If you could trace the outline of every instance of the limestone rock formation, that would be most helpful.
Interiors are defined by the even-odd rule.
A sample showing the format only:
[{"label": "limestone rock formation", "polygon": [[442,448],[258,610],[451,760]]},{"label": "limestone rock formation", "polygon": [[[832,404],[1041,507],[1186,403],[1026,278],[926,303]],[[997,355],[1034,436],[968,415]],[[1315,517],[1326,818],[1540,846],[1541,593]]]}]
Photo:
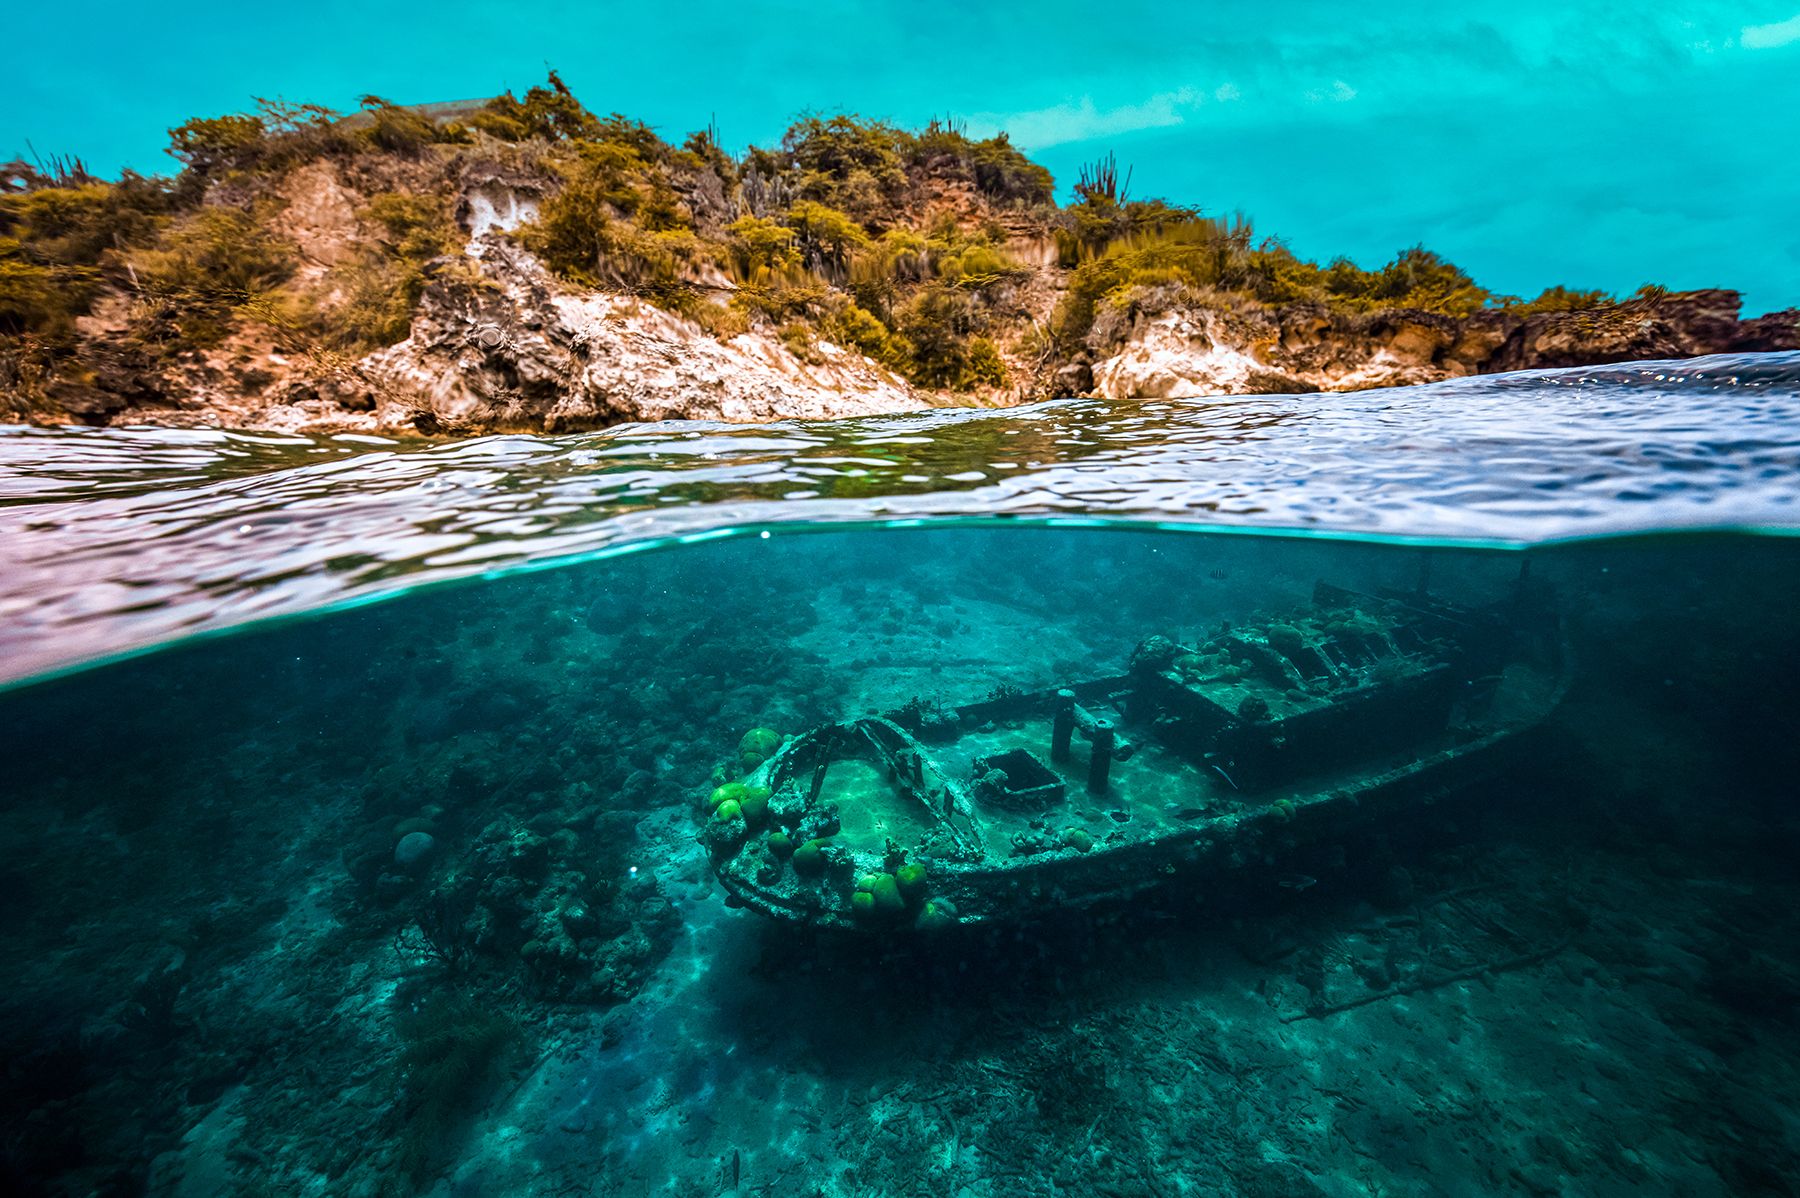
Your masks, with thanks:
[{"label": "limestone rock formation", "polygon": [[746,333],[721,343],[687,320],[625,296],[572,292],[557,283],[531,255],[502,239],[482,236],[469,249],[479,275],[446,275],[428,287],[407,340],[364,359],[357,372],[385,426],[411,425],[431,432],[494,427],[532,427],[552,431],[677,418],[741,421],[842,417],[922,407],[923,403],[906,384],[860,355],[826,343],[817,346],[818,363],[803,362],[774,337]]},{"label": "limestone rock formation", "polygon": [[1308,303],[1277,310],[1180,305],[1142,312],[1124,325],[1098,326],[1090,341],[1090,360],[1065,367],[1059,382],[1109,398],[1191,396],[1345,390],[1424,383],[1479,373],[1727,353],[1800,349],[1800,311],[1779,312],[1749,320],[1740,319],[1740,294],[1725,289],[1637,297],[1608,308],[1523,315],[1489,309],[1460,318],[1406,309],[1351,314]]}]

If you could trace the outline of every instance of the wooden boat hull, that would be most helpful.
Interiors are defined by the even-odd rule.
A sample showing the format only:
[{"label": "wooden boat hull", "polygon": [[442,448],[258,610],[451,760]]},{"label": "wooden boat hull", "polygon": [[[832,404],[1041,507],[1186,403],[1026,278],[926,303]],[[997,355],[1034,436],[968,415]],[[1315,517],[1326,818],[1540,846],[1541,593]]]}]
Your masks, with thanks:
[{"label": "wooden boat hull", "polygon": [[[915,704],[910,710],[823,726],[788,742],[741,784],[745,793],[767,793],[767,807],[708,817],[702,832],[717,874],[735,903],[769,916],[823,927],[888,931],[1021,921],[1259,869],[1289,850],[1393,821],[1458,790],[1505,775],[1563,697],[1569,663],[1560,639],[1539,622],[1533,637],[1508,636],[1505,655],[1476,644],[1491,625],[1476,625],[1461,640],[1426,634],[1465,618],[1448,610],[1354,595],[1399,627],[1410,618],[1412,640],[1343,618],[1282,623],[1230,636],[1237,665],[1184,665],[1179,654],[1139,652],[1130,673],[1064,688],[999,696],[946,713]],[[1390,646],[1357,658],[1320,629],[1341,626]],[[1350,593],[1321,585],[1321,612],[1342,614]]]}]

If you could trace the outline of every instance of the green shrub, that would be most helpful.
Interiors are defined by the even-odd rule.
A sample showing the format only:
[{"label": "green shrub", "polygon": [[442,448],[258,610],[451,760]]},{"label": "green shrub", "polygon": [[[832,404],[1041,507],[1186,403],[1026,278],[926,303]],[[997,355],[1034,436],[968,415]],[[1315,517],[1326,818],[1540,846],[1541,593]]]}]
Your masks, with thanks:
[{"label": "green shrub", "polygon": [[1123,184],[1118,178],[1116,161],[1110,156],[1084,168],[1075,189],[1077,200],[1063,212],[1063,227],[1057,231],[1061,264],[1072,269],[1119,240],[1148,233],[1155,235],[1200,219],[1198,208],[1170,204],[1160,199],[1133,201],[1126,196],[1129,174]]},{"label": "green shrub", "polygon": [[340,123],[340,114],[324,106],[257,98],[255,114],[231,114],[209,118],[194,118],[171,130],[169,153],[188,168],[183,178],[199,184],[233,172],[276,170],[348,147],[352,138]]},{"label": "green shrub", "polygon": [[93,272],[75,268],[44,266],[25,260],[18,240],[0,237],[0,335],[15,336],[27,333],[64,334],[71,331],[73,318],[87,310],[96,280]]},{"label": "green shrub", "polygon": [[824,360],[817,350],[813,328],[808,324],[797,322],[791,322],[780,327],[777,331],[777,339],[801,362],[816,365]]},{"label": "green shrub", "polygon": [[892,320],[896,301],[913,285],[935,279],[950,287],[983,293],[1001,283],[1023,278],[1031,272],[983,237],[970,238],[950,220],[928,234],[914,229],[892,229],[858,251],[850,263],[848,286],[860,305]]},{"label": "green shrub", "polygon": [[787,224],[793,229],[804,257],[811,266],[830,268],[841,273],[847,269],[852,250],[869,244],[870,238],[860,224],[847,213],[812,200],[802,200],[791,206],[786,213]]},{"label": "green shrub", "polygon": [[278,285],[291,274],[296,256],[294,246],[274,234],[250,212],[232,207],[208,206],[183,215],[168,227],[156,247],[132,255],[132,263],[139,276],[167,291],[240,303],[255,294]]},{"label": "green shrub", "polygon": [[915,348],[907,339],[893,332],[876,316],[855,303],[846,303],[824,320],[824,331],[830,339],[840,345],[853,349],[896,372],[906,375],[911,369]]},{"label": "green shrub", "polygon": [[325,314],[321,321],[335,347],[363,351],[394,344],[405,338],[427,280],[426,267],[434,260],[457,252],[460,240],[446,200],[439,196],[392,192],[376,196],[359,215],[379,230],[377,237],[364,245],[355,259],[333,272],[346,299],[339,309]]},{"label": "green shrub", "polygon": [[166,184],[127,172],[117,184],[96,182],[72,187],[48,187],[0,197],[0,235],[18,238],[25,253],[46,264],[99,265],[108,252],[152,241],[172,203]]},{"label": "green shrub", "polygon": [[1407,307],[1461,317],[1485,306],[1491,293],[1475,284],[1466,273],[1436,254],[1419,246],[1401,252],[1379,271],[1364,271],[1344,259],[1335,260],[1324,273],[1325,289],[1332,299],[1347,306],[1363,309]]},{"label": "green shrub", "polygon": [[168,132],[171,140],[168,152],[188,168],[202,175],[225,169],[240,169],[260,152],[265,131],[261,120],[247,114],[229,114],[212,118],[192,118]]},{"label": "green shrub", "polygon": [[971,180],[981,192],[1000,203],[1030,207],[1052,205],[1054,200],[1054,182],[1049,170],[1031,161],[1012,145],[1006,132],[982,141],[969,140],[959,123],[933,118],[924,130],[910,137],[911,162],[937,170],[951,169]]},{"label": "green shrub", "polygon": [[104,270],[117,262],[120,251],[154,240],[170,202],[166,187],[129,173],[116,184],[92,182],[68,187],[39,187],[19,193],[0,194],[0,334],[34,333],[60,340],[72,335],[74,318],[86,313],[103,279]]},{"label": "green shrub", "polygon": [[519,231],[520,242],[537,255],[552,269],[574,281],[593,286],[599,285],[604,271],[604,261],[616,240],[609,229],[615,218],[604,187],[592,179],[571,180],[541,204],[537,217]]},{"label": "green shrub", "polygon": [[177,349],[212,345],[229,333],[236,311],[289,278],[298,255],[292,245],[270,231],[256,214],[235,208],[210,205],[185,214],[171,223],[155,246],[126,255],[141,299],[133,328],[140,340]]},{"label": "green shrub", "polygon": [[738,175],[737,166],[719,143],[716,129],[710,128],[693,133],[683,143],[683,150],[693,156],[698,168],[712,170],[728,187],[737,181]]},{"label": "green shrub", "polygon": [[1029,273],[1001,249],[981,242],[949,246],[937,256],[933,265],[936,276],[950,286],[968,289],[983,290],[999,283],[1018,279]]},{"label": "green shrub", "polygon": [[121,252],[153,242],[172,202],[166,185],[127,172],[118,183],[89,182],[73,186],[39,186],[19,193],[0,194],[0,334],[38,334],[60,342],[72,336],[75,318],[87,312],[107,269],[117,265]]},{"label": "green shrub", "polygon": [[1541,312],[1556,312],[1579,311],[1611,307],[1617,304],[1617,299],[1606,291],[1569,289],[1559,285],[1547,288],[1531,301],[1514,301],[1504,305],[1508,310],[1521,315],[1528,315]]},{"label": "green shrub", "polygon": [[799,193],[802,197],[848,213],[863,221],[880,215],[902,194],[907,184],[904,153],[909,139],[905,134],[884,122],[865,120],[852,114],[842,114],[828,118],[806,117],[789,128],[782,141],[783,165],[791,165],[800,177]]},{"label": "green shrub", "polygon": [[471,119],[472,127],[507,141],[523,141],[535,137],[550,141],[588,139],[599,133],[599,121],[580,104],[555,71],[548,72],[547,87],[534,86],[528,90],[522,102],[509,91],[491,101]]},{"label": "green shrub", "polygon": [[745,215],[726,227],[729,238],[729,252],[735,275],[740,282],[762,282],[777,274],[800,265],[802,257],[796,231],[770,218]]},{"label": "green shrub", "polygon": [[976,184],[984,193],[1000,201],[1029,206],[1052,205],[1054,198],[1054,180],[1049,170],[1033,162],[1011,144],[1006,133],[1002,132],[992,138],[973,144],[970,151],[970,162]]},{"label": "green shrub", "polygon": [[970,294],[936,283],[926,286],[896,313],[896,329],[914,349],[905,371],[910,379],[925,386],[966,391],[979,386],[1000,386],[1006,382],[1006,370],[995,345],[979,332],[985,327],[985,315]]},{"label": "green shrub", "polygon": [[372,118],[366,134],[370,144],[379,149],[408,156],[416,156],[427,146],[437,140],[437,131],[432,121],[417,112],[398,106],[378,96],[366,95],[359,100],[359,107]]},{"label": "green shrub", "polygon": [[1238,288],[1251,283],[1254,269],[1249,254],[1249,225],[1242,221],[1231,223],[1191,215],[1182,220],[1113,239],[1099,255],[1077,267],[1070,277],[1068,290],[1053,320],[1058,336],[1070,343],[1085,337],[1101,303],[1127,304],[1139,288],[1175,284],[1198,288]]},{"label": "green shrub", "polygon": [[520,241],[560,274],[586,286],[622,286],[677,311],[701,313],[684,276],[697,264],[724,256],[726,246],[703,243],[693,230],[693,219],[670,182],[668,171],[669,150],[647,127],[616,115],[592,126],[592,139],[579,141],[557,164],[565,184],[541,204],[537,218],[519,232]]},{"label": "green shrub", "polygon": [[803,271],[790,271],[773,277],[763,283],[741,285],[732,300],[732,305],[748,317],[761,317],[778,326],[797,319],[811,319],[827,309],[831,294],[824,281]]},{"label": "green shrub", "polygon": [[24,420],[50,408],[46,393],[49,384],[58,376],[63,354],[39,337],[32,335],[8,335],[0,332],[0,417],[9,420]]}]

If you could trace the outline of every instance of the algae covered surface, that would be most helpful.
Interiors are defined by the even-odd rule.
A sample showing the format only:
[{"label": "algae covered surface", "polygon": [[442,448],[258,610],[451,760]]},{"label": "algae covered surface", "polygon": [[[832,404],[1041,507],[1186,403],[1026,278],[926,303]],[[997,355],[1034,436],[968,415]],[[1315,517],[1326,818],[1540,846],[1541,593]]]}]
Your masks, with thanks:
[{"label": "algae covered surface", "polygon": [[[192,642],[0,694],[8,777],[0,853],[6,1083],[0,1094],[0,1168],[12,1193],[133,1194],[1782,1194],[1800,1171],[1800,956],[1792,664],[1800,658],[1800,543],[1717,532],[1509,548],[989,523],[969,527],[789,529],[468,581]],[[708,862],[709,797],[775,746],[829,721],[929,704],[954,706],[1123,671],[1147,637],[1187,644],[1304,604],[1317,584],[1417,592],[1474,605],[1514,594],[1522,574],[1555,598],[1568,690],[1506,766],[1324,839],[1268,825],[1229,868],[1173,869],[1126,902],[1092,905],[1047,886],[1023,917],[973,926],[816,928],[732,906]],[[886,835],[856,808],[882,781],[846,772],[830,781],[847,830]],[[1176,813],[1208,802],[1175,781],[1158,801]]]}]

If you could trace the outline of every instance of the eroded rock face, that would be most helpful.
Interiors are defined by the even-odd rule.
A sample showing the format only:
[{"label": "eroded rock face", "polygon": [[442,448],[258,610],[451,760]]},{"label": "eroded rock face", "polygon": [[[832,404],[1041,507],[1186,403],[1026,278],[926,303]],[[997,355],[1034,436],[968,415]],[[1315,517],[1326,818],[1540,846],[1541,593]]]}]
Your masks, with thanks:
[{"label": "eroded rock face", "polygon": [[1363,314],[1335,312],[1322,305],[1293,305],[1274,314],[1261,310],[1178,305],[1131,318],[1123,327],[1103,328],[1093,362],[1066,369],[1063,377],[1107,398],[1196,396],[1278,392],[1337,391],[1432,382],[1477,373],[1696,356],[1702,354],[1800,349],[1800,312],[1788,311],[1742,321],[1738,292],[1705,290],[1631,300],[1611,308],[1519,316],[1503,311],[1482,311],[1460,319],[1429,312],[1399,309]]},{"label": "eroded rock face", "polygon": [[1269,364],[1280,332],[1272,322],[1209,310],[1179,309],[1154,316],[1135,329],[1119,352],[1093,365],[1091,386],[1095,393],[1110,398],[1156,398],[1216,394],[1277,393],[1320,389],[1300,377],[1283,372]]},{"label": "eroded rock face", "polygon": [[1651,359],[1679,358],[1711,353],[1769,351],[1800,348],[1800,312],[1773,313],[1747,322],[1740,319],[1741,298],[1736,291],[1710,289],[1628,301],[1613,308],[1594,311],[1538,314],[1524,319],[1487,363],[1487,370],[1497,371]]},{"label": "eroded rock face", "polygon": [[359,372],[371,387],[382,423],[442,431],[518,426],[553,431],[593,428],[621,422],[682,418],[736,421],[842,417],[917,408],[924,403],[907,385],[861,356],[825,343],[818,346],[819,363],[804,363],[772,336],[745,334],[722,344],[685,319],[619,295],[568,292],[529,254],[501,238],[477,237],[469,252],[480,272],[447,269],[427,288],[407,341],[364,359]]},{"label": "eroded rock face", "polygon": [[[85,368],[56,381],[49,394],[61,417],[93,424],[130,423],[315,431],[467,433],[515,429],[554,432],[677,418],[736,421],[845,417],[911,409],[970,398],[922,393],[859,353],[821,341],[801,358],[767,327],[722,342],[692,321],[614,291],[585,291],[555,277],[510,235],[532,218],[556,181],[499,157],[457,159],[455,217],[467,244],[435,263],[405,341],[358,359],[311,347],[268,322],[244,320],[219,344],[169,360],[130,333],[132,295],[105,294],[79,322]],[[1270,308],[1168,287],[1148,290],[1126,310],[1106,305],[1073,358],[1015,358],[1012,386],[979,397],[985,404],[1078,394],[1139,398],[1347,390],[1431,382],[1475,373],[1800,347],[1800,312],[1740,320],[1737,292],[1712,290],[1647,297],[1600,310],[1530,315],[1484,310],[1461,319],[1405,308],[1358,314],[1311,302]],[[374,234],[363,209],[392,178],[364,178],[327,159],[297,167],[282,183],[273,231],[294,246],[301,298],[328,308],[344,301],[342,275]],[[913,219],[995,217],[1015,258],[1030,266],[995,337],[1006,353],[1052,322],[1068,278],[1044,224],[1017,212],[994,213],[964,180],[944,179],[925,191]],[[736,284],[715,265],[695,267],[686,280],[700,294],[728,297]],[[682,196],[690,208],[720,221],[731,215],[723,195],[701,189]]]},{"label": "eroded rock face", "polygon": [[[856,353],[821,341],[802,360],[771,331],[757,330],[723,342],[693,322],[622,294],[578,290],[554,277],[537,259],[506,236],[535,215],[547,181],[485,159],[463,165],[455,217],[469,240],[463,252],[436,261],[405,341],[355,360],[289,352],[269,326],[246,321],[219,345],[176,362],[153,362],[124,336],[124,316],[103,303],[84,322],[90,371],[60,386],[55,397],[62,411],[85,422],[237,427],[298,432],[327,431],[461,433],[513,429],[554,432],[678,418],[742,421],[840,417],[916,409],[931,402],[890,372]],[[354,254],[367,233],[358,214],[365,199],[350,188],[338,167],[325,160],[298,168],[284,185],[275,229],[298,250],[298,277],[321,302],[336,302],[330,271]],[[726,296],[733,284],[715,269],[694,282]]]},{"label": "eroded rock face", "polygon": [[[510,429],[550,432],[589,430],[623,422],[686,418],[740,422],[842,417],[916,409],[929,403],[904,382],[859,354],[820,342],[814,362],[804,362],[771,334],[748,333],[722,343],[693,323],[627,296],[571,292],[532,256],[498,234],[474,237],[467,256],[439,260],[406,340],[324,374],[286,362],[276,349],[239,336],[165,382],[163,391],[127,390],[134,373],[126,367],[104,392],[95,389],[96,415],[109,421],[313,431],[468,433]],[[64,404],[79,413],[77,395]]]}]

